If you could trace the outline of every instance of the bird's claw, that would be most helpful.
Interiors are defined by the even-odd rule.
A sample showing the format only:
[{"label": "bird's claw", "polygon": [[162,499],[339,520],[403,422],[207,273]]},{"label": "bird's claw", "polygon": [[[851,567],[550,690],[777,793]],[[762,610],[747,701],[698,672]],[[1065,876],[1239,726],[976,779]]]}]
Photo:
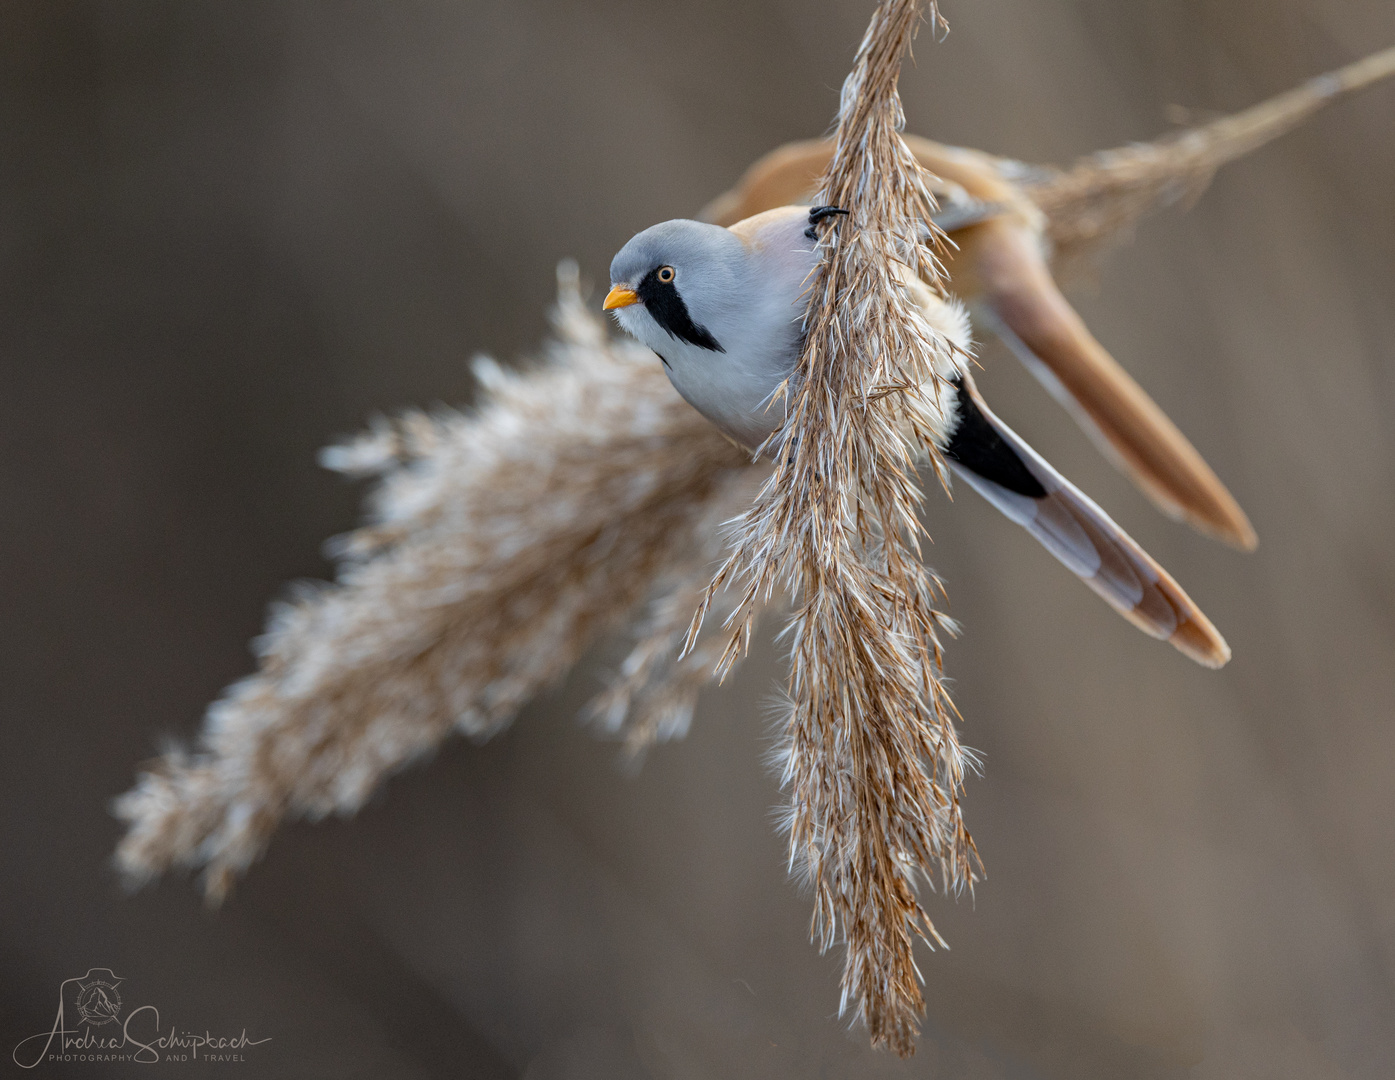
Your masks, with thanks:
[{"label": "bird's claw", "polygon": [[835,206],[823,205],[811,208],[808,215],[808,227],[805,232],[805,236],[812,240],[817,240],[816,226],[821,222],[831,217],[849,215],[850,211]]}]

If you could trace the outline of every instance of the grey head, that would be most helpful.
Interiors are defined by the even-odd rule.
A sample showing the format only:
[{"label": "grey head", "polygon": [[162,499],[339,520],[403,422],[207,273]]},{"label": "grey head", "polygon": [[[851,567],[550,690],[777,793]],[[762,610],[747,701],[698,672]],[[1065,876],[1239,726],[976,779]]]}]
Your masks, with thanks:
[{"label": "grey head", "polygon": [[728,351],[720,331],[729,324],[733,304],[744,294],[748,269],[745,248],[738,237],[723,227],[677,218],[651,227],[634,236],[616,255],[611,265],[612,290],[606,301],[606,310],[614,310],[623,327],[663,356],[665,343],[678,343],[716,353]]},{"label": "grey head", "polygon": [[611,265],[611,289],[604,305],[630,333],[657,353],[675,389],[695,408],[744,447],[755,448],[778,426],[785,413],[777,392],[798,360],[805,306],[805,280],[815,264],[815,240],[805,234],[809,227],[808,208],[786,207],[749,218],[729,228],[677,219],[646,229],[623,247]]},{"label": "grey head", "polygon": [[729,229],[689,220],[666,221],[637,234],[616,255],[611,268],[612,288],[603,306],[614,313],[623,328],[656,353],[679,394],[738,443],[754,449],[779,425],[784,411],[775,398],[797,359],[802,333],[805,280],[815,262],[815,242],[805,234],[810,222],[807,209],[792,207],[757,216]]}]

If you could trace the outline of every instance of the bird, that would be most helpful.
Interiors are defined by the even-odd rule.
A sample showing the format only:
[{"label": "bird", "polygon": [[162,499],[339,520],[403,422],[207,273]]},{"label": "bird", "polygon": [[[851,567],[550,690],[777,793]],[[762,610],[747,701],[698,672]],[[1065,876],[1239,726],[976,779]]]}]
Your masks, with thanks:
[{"label": "bird", "polygon": [[[803,347],[809,281],[821,258],[818,227],[847,213],[841,208],[800,204],[764,211],[727,226],[685,219],[662,222],[638,233],[617,252],[610,267],[610,289],[602,305],[624,330],[656,354],[676,391],[733,442],[754,453],[769,453],[786,416],[780,388],[793,376]],[[1030,534],[1118,612],[1148,635],[1167,641],[1202,666],[1219,669],[1232,655],[1222,635],[1174,579],[1095,503],[1038,454],[987,406],[966,363],[972,348],[970,321],[963,305],[930,289],[907,269],[900,279],[923,321],[958,348],[937,351],[934,383],[921,388],[931,401],[929,435],[953,474]],[[999,212],[986,201],[977,209],[949,208],[962,218]]]},{"label": "bird", "polygon": [[[1053,277],[1052,222],[1028,195],[1057,176],[1056,172],[907,134],[905,144],[927,171],[927,183],[942,208],[935,218],[954,243],[940,255],[952,279],[955,295],[970,305],[975,320],[992,330],[1067,410],[1096,445],[1162,512],[1244,552],[1255,550],[1257,534],[1239,504],[1188,439],[1094,336],[1061,292]],[[725,226],[765,210],[798,202],[815,188],[834,151],[831,139],[789,143],[758,160],[732,190],[710,203],[698,216]]]}]

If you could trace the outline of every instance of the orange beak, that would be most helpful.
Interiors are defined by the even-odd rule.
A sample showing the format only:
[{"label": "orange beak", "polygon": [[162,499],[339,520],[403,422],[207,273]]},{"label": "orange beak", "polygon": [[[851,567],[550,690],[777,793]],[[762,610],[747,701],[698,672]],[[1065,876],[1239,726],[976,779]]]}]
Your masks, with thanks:
[{"label": "orange beak", "polygon": [[640,298],[634,290],[623,286],[615,286],[609,292],[603,304],[603,310],[608,311],[633,305],[640,302]]}]

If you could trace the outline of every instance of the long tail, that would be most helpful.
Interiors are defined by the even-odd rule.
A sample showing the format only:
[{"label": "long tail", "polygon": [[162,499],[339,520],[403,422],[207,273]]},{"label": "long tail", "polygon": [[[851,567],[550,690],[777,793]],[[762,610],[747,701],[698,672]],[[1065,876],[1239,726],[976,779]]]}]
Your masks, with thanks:
[{"label": "long tail", "polygon": [[1219,669],[1232,657],[1223,637],[1177,582],[1097,505],[1075,487],[990,411],[966,373],[960,380],[957,427],[942,450],[957,475],[1028,532],[1117,611],[1149,636],[1168,641],[1197,663]]}]

